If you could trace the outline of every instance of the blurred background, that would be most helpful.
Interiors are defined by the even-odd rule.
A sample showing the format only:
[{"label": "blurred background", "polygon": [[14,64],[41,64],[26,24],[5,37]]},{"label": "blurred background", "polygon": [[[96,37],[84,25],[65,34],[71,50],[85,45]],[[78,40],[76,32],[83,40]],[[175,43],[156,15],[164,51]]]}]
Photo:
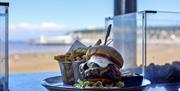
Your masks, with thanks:
[{"label": "blurred background", "polygon": [[[39,72],[54,72],[59,71],[58,63],[54,59],[54,55],[64,54],[68,49],[75,39],[79,40],[83,43],[88,46],[94,44],[99,38],[104,39],[106,31],[105,30],[105,17],[113,17],[114,7],[114,0],[60,0],[0,0],[2,1],[6,1],[10,3],[9,14],[9,53],[10,73],[16,73]],[[158,45],[153,45],[149,47],[148,51],[150,51],[149,58],[153,62],[157,62],[157,64],[161,64],[170,63],[174,61],[180,60],[180,51],[176,51],[180,49],[180,28],[178,27],[169,30],[174,30],[170,33],[165,31],[168,30],[168,26],[165,28],[163,27],[159,29],[151,27],[152,30],[160,30],[158,31],[151,31],[151,32],[148,38],[156,39],[157,38],[176,40],[175,44],[169,43],[166,47],[164,42],[160,43],[158,41]],[[137,11],[150,10],[165,11],[180,12],[180,0],[137,0]],[[141,60],[140,50],[137,50],[137,60]],[[157,22],[152,19],[151,24]],[[136,46],[140,49],[141,49],[141,46]],[[154,55],[159,56],[154,58]],[[140,63],[137,62],[137,65],[140,65]],[[163,54],[167,52],[169,54]]]}]

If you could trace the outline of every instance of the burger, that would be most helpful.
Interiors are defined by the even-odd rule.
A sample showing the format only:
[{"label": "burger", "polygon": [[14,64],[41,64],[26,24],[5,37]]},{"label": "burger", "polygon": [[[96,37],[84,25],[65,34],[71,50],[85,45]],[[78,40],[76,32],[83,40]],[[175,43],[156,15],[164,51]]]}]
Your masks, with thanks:
[{"label": "burger", "polygon": [[121,83],[121,74],[120,70],[122,67],[124,62],[122,57],[120,53],[112,47],[105,45],[100,45],[102,46],[97,46],[89,48],[86,53],[86,60],[88,60],[84,63],[80,64],[79,69],[81,70],[79,70],[82,77],[82,79],[77,81],[77,82],[74,86],[78,88],[101,87],[123,87],[124,85],[122,81]]}]

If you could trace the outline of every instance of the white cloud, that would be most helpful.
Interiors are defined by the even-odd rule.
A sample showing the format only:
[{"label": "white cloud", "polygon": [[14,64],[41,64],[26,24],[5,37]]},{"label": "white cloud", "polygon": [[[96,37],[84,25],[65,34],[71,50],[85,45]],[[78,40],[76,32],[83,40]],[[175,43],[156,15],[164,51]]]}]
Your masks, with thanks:
[{"label": "white cloud", "polygon": [[41,28],[50,29],[63,29],[67,27],[63,24],[59,24],[52,22],[43,22],[40,26]]},{"label": "white cloud", "polygon": [[19,23],[17,27],[22,28],[33,28],[34,26],[33,25],[28,23],[22,22],[23,23]]},{"label": "white cloud", "polygon": [[22,22],[16,25],[10,25],[10,30],[23,30],[21,29],[25,30],[23,29],[30,30],[67,30],[72,29],[68,27],[64,24],[60,24],[52,22],[43,22],[39,24],[33,24],[25,22]]},{"label": "white cloud", "polygon": [[90,25],[86,27],[88,28],[86,29],[96,29],[98,27],[94,25]]},{"label": "white cloud", "polygon": [[34,24],[26,22],[22,22],[15,25],[11,24],[10,23],[10,28],[9,26],[10,31],[23,31],[21,30],[25,31],[23,30],[30,31],[41,31],[46,30],[50,31],[52,30],[56,30],[60,31],[60,30],[64,31],[62,30],[66,31],[69,30],[69,31],[81,29],[95,29],[99,27],[94,25],[82,26],[68,26],[64,24],[61,24],[53,22],[43,22],[38,24]]}]

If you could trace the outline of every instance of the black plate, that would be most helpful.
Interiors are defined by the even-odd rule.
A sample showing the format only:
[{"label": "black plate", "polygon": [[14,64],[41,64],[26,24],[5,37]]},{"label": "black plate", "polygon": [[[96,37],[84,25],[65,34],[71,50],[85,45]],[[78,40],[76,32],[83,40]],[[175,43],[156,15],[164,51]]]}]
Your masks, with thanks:
[{"label": "black plate", "polygon": [[121,77],[121,81],[124,82],[125,86],[126,87],[139,86],[141,86],[143,80],[143,76],[139,75],[135,75],[137,76],[129,76]]},{"label": "black plate", "polygon": [[140,91],[144,89],[144,87],[146,87],[149,83],[150,85],[150,81],[146,79],[143,79],[142,85],[140,86],[127,87],[121,88],[114,87],[110,88],[89,88],[83,89],[75,88],[71,85],[67,85],[63,83],[62,78],[62,76],[57,76],[53,77],[47,78],[42,81],[42,85],[50,91],[77,91],[81,90],[90,91],[113,91],[111,90],[116,91],[118,90],[125,91],[129,90],[134,91],[138,91],[136,90]]}]

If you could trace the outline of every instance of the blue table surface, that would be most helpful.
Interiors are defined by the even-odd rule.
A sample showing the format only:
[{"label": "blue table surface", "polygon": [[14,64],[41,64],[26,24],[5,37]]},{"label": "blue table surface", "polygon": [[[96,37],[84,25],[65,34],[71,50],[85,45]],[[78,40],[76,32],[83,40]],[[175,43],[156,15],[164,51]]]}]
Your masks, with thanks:
[{"label": "blue table surface", "polygon": [[60,75],[60,73],[56,72],[41,72],[39,73],[22,73],[10,74],[9,77],[9,90],[12,91],[49,91],[41,85],[42,80],[46,79],[46,78]]},{"label": "blue table surface", "polygon": [[[10,74],[9,77],[9,90],[12,91],[49,91],[41,85],[42,80],[46,79],[47,78],[55,76],[59,76],[60,74],[60,72],[42,72],[38,73],[22,73]],[[166,84],[155,84],[151,86],[147,87],[148,91],[180,91],[180,87],[179,89],[180,83],[171,84],[167,83],[164,83]],[[162,88],[163,86],[163,90]]]}]

